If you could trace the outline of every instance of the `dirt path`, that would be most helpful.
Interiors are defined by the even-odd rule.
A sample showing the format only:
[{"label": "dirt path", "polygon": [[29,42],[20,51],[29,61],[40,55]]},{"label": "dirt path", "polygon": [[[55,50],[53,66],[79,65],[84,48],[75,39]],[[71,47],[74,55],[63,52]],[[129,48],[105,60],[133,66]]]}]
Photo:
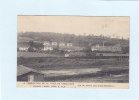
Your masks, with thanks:
[{"label": "dirt path", "polygon": [[97,73],[98,71],[102,71],[101,70],[100,68],[85,68],[87,69],[81,68],[83,69],[74,69],[60,70],[52,70],[40,71],[45,74],[46,77],[54,76],[52,77],[57,76],[71,75],[75,75],[84,74]]}]

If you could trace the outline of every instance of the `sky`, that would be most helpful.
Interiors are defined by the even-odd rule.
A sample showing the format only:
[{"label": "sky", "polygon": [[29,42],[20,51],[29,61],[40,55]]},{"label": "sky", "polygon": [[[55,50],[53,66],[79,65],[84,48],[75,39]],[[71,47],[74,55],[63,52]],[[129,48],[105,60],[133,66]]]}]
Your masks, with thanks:
[{"label": "sky", "polygon": [[111,37],[122,38],[127,39],[129,38],[130,30],[130,17],[103,17],[85,16],[18,16],[17,23],[18,21],[17,31],[18,33],[33,32],[48,32],[65,33],[79,35],[92,35],[90,34],[97,35],[101,35]]}]

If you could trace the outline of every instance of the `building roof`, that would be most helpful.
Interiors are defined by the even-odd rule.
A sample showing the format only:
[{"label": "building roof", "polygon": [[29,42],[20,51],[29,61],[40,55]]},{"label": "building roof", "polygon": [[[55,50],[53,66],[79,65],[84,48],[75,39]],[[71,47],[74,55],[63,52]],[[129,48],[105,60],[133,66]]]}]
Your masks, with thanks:
[{"label": "building roof", "polygon": [[[105,47],[111,47],[116,46],[120,46],[120,44],[104,44]],[[101,46],[100,47],[104,45],[102,44],[95,44],[91,46],[94,47],[97,45]]]},{"label": "building roof", "polygon": [[18,67],[17,65],[17,76],[18,76],[31,72],[35,72],[41,74],[43,74],[41,72],[31,68],[27,67],[23,65],[19,65]]},{"label": "building roof", "polygon": [[[117,43],[105,42],[104,41],[104,46],[112,46],[117,45]],[[103,46],[103,42],[101,43],[97,43],[90,45],[93,46],[97,46],[95,45]],[[119,43],[119,45],[120,45],[120,44]]]}]

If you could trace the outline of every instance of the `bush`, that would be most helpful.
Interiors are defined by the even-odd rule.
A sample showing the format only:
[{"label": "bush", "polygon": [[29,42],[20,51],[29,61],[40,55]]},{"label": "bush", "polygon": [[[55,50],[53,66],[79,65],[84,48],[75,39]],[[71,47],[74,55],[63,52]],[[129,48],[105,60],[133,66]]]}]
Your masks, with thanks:
[{"label": "bush", "polygon": [[45,61],[43,59],[39,59],[38,62],[39,63],[41,63]]},{"label": "bush", "polygon": [[17,60],[17,65],[20,65],[24,63],[25,58],[21,56],[21,58],[20,56]]}]

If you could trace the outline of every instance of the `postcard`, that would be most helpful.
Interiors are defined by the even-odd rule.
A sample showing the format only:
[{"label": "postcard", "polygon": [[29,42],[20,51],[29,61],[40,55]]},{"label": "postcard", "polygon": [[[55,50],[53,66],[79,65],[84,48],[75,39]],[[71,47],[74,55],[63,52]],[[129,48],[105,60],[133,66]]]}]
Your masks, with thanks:
[{"label": "postcard", "polygon": [[128,16],[123,17],[117,16],[56,16],[39,16],[31,15],[33,16],[23,15],[19,15],[17,21],[18,22],[17,29],[17,87],[40,88],[82,88],[113,89],[129,89],[129,54],[130,24],[130,17]]}]

